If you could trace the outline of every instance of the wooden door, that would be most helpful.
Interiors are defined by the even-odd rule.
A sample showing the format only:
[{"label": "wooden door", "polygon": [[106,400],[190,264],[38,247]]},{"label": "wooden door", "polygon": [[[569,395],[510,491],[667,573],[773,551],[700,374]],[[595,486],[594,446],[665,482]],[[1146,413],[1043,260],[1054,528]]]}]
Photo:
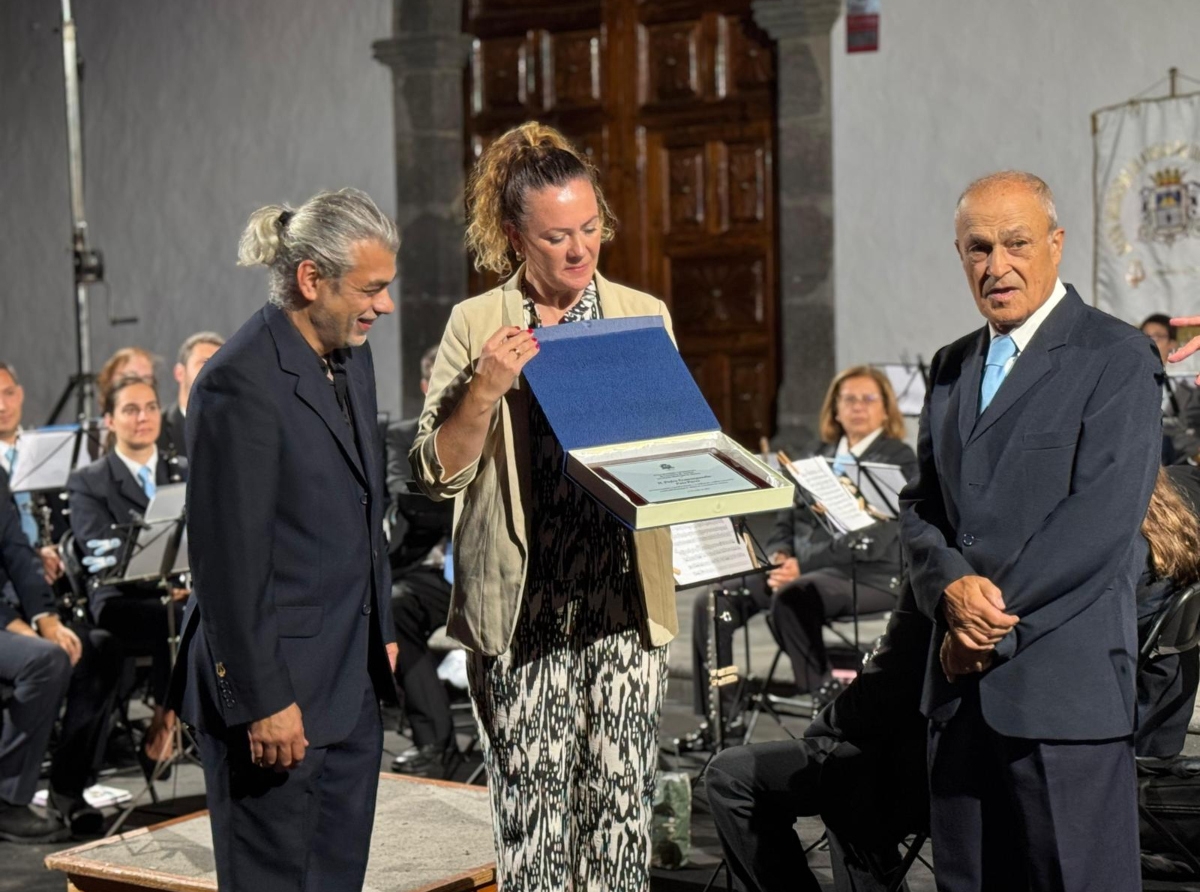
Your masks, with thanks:
[{"label": "wooden door", "polygon": [[[601,267],[610,278],[662,297],[670,306],[681,352],[726,432],[750,446],[772,433],[778,376],[778,299],[773,166],[774,62],[772,44],[750,22],[750,0],[580,0],[574,3],[527,0],[467,0],[465,30],[475,37],[466,80],[467,163],[471,164],[491,138],[525,120],[538,119],[558,127],[588,151],[601,173],[603,188],[620,223],[617,238],[603,249]],[[488,284],[484,276],[472,276],[475,289]]]}]

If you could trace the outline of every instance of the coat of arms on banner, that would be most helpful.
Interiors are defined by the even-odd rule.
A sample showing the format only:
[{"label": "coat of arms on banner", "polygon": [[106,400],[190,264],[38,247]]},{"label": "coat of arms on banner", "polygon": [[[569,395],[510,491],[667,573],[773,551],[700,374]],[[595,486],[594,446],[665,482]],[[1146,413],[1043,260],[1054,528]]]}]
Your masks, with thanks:
[{"label": "coat of arms on banner", "polygon": [[[1197,312],[1200,289],[1200,92],[1159,98],[1131,100],[1096,112],[1093,117],[1095,161],[1094,299],[1098,307],[1136,326],[1150,314],[1192,315]],[[1192,371],[1200,371],[1200,359]]]},{"label": "coat of arms on banner", "polygon": [[1167,167],[1152,174],[1150,178],[1152,182],[1141,189],[1141,224],[1137,234],[1142,241],[1161,241],[1170,246],[1178,237],[1200,236],[1200,183],[1193,179],[1185,181],[1183,168]]}]

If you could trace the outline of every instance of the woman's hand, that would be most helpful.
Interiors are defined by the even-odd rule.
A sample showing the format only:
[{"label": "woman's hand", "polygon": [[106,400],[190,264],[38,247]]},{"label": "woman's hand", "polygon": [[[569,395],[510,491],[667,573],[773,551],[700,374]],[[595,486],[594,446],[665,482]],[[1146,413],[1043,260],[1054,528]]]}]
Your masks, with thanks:
[{"label": "woman's hand", "polygon": [[480,400],[494,404],[510,390],[526,364],[538,353],[539,345],[532,329],[511,326],[501,328],[486,341],[476,365],[471,387]]}]

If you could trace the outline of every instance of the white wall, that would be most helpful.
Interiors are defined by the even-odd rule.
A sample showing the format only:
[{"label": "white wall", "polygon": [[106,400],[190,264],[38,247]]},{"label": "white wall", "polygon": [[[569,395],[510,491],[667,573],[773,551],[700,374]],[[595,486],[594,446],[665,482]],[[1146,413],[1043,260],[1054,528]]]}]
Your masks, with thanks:
[{"label": "white wall", "polygon": [[844,19],[833,30],[835,246],[838,364],[893,360],[922,354],[927,361],[937,348],[981,324],[953,249],[953,206],[961,190],[972,178],[1000,168],[1020,168],[1035,172],[1051,185],[1067,236],[1060,276],[1092,301],[1092,150],[1090,112],[1131,97],[1165,76],[1170,65],[1200,79],[1200,2],[1189,0],[883,0],[879,53],[845,54]]},{"label": "white wall", "polygon": [[[169,403],[176,393],[169,368],[181,339],[195,330],[214,329],[230,335],[266,298],[265,271],[236,268],[236,244],[246,217],[259,205],[282,201],[298,203],[319,189],[355,186],[369,192],[387,213],[395,213],[391,73],[372,59],[371,43],[391,33],[389,0],[208,0],[192,2],[74,0],[84,75],[87,211],[92,243],[106,254],[108,291],[93,289],[93,352],[96,369],[113,350],[128,343],[143,346],[169,358],[160,378],[160,396]],[[17,364],[27,389],[27,420],[39,422],[74,368],[73,297],[61,42],[54,30],[61,5],[55,0],[3,0],[0,4],[0,331],[0,357]],[[372,331],[382,410],[397,411],[399,403],[399,334],[394,315]],[[115,316],[139,315],[139,324],[112,328],[107,321],[109,308]]]}]

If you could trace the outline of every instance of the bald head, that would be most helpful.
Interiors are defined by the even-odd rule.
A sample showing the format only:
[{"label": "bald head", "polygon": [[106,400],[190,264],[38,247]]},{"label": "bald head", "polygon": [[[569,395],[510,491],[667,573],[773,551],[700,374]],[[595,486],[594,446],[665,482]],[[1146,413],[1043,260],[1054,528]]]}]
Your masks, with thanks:
[{"label": "bald head", "polygon": [[955,209],[955,225],[956,231],[963,211],[964,204],[973,196],[994,190],[1015,188],[1029,191],[1040,204],[1047,217],[1048,227],[1051,231],[1058,229],[1058,219],[1053,194],[1050,188],[1039,176],[1023,171],[1007,170],[992,173],[979,178],[968,185],[960,195]]},{"label": "bald head", "polygon": [[955,217],[956,247],[978,309],[996,331],[1006,334],[1019,327],[1048,300],[1055,287],[1065,232],[1058,225],[1051,190],[1039,177],[1023,172],[1005,171],[975,180],[963,193],[959,200]]}]

